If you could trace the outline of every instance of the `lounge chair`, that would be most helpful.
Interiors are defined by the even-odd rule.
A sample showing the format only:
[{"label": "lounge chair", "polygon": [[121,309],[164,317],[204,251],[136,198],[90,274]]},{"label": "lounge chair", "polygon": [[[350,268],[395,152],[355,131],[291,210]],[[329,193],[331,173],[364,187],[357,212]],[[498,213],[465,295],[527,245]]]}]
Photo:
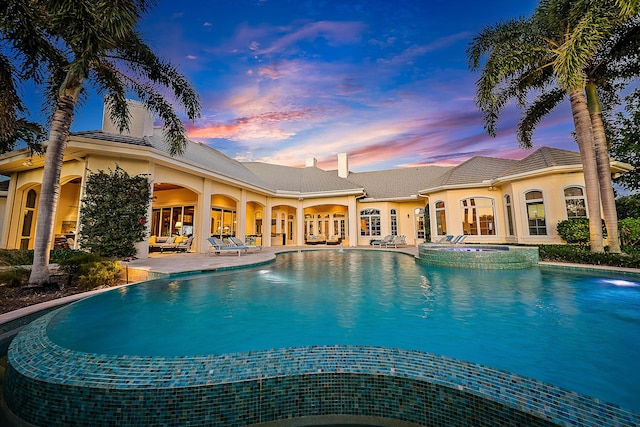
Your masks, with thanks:
[{"label": "lounge chair", "polygon": [[462,234],[464,235],[459,235],[454,238],[451,242],[453,244],[461,244],[464,240],[466,237],[466,235]]},{"label": "lounge chair", "polygon": [[155,249],[162,253],[164,250],[172,248],[176,245],[175,241],[176,237],[169,237],[167,238],[151,236],[149,239],[149,247],[151,251]]},{"label": "lounge chair", "polygon": [[224,252],[237,252],[239,257],[243,251],[247,251],[247,247],[235,246],[231,246],[226,244],[220,239],[216,237],[211,237],[207,239],[210,245],[208,254],[221,254]]},{"label": "lounge chair", "polygon": [[322,234],[318,235],[307,235],[306,240],[306,244],[321,244],[326,243],[326,237]]},{"label": "lounge chair", "polygon": [[190,250],[194,237],[192,235],[185,240],[181,242],[176,244],[174,248],[175,251],[183,252],[187,252]]},{"label": "lounge chair", "polygon": [[262,247],[259,245],[253,244],[249,244],[245,243],[242,239],[235,237],[229,237],[229,241],[234,245],[239,247],[243,247],[247,248],[247,251],[251,249],[257,252],[257,251],[261,251]]},{"label": "lounge chair", "polygon": [[370,245],[374,246],[378,246],[380,247],[385,246],[393,240],[394,236],[395,235],[387,235],[382,239],[372,240],[370,241]]},{"label": "lounge chair", "polygon": [[453,235],[446,235],[434,243],[442,244],[443,243],[451,243],[451,242],[454,237]]},{"label": "lounge chair", "polygon": [[392,240],[384,245],[386,246],[384,247],[395,247],[393,248],[403,247],[407,245],[406,242],[406,236],[402,235],[397,235],[399,236],[394,236]]}]

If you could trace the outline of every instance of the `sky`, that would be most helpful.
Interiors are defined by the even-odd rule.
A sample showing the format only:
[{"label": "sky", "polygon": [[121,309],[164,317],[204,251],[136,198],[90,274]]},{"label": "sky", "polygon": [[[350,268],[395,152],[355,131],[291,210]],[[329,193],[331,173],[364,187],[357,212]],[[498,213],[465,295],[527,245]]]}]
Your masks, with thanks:
[{"label": "sky", "polygon": [[[190,139],[210,145],[235,159],[303,167],[307,158],[317,158],[319,168],[336,169],[338,153],[348,152],[350,169],[355,172],[427,165],[456,165],[475,155],[521,159],[532,151],[519,149],[514,130],[521,112],[514,107],[507,109],[500,118],[497,138],[490,137],[483,128],[482,117],[474,103],[475,83],[480,74],[468,71],[466,51],[472,38],[486,26],[522,16],[530,16],[537,4],[536,0],[443,1],[439,0],[408,1],[348,0],[159,0],[156,6],[140,23],[143,36],[158,55],[173,62],[190,80],[201,97],[202,117],[193,123],[185,122]],[[548,146],[578,151],[571,134],[573,124],[568,102],[541,122],[534,134],[534,148]],[[100,129],[103,99],[92,93],[78,108],[72,131]]]}]

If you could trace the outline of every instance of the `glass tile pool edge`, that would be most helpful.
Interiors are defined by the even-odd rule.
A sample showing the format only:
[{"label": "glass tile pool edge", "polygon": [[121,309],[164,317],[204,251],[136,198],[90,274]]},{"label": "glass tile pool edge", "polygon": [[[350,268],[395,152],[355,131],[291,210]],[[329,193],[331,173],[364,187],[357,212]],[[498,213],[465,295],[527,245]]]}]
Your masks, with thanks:
[{"label": "glass tile pool edge", "polygon": [[[467,404],[469,398],[498,403],[501,407],[531,416],[540,421],[558,425],[601,426],[640,426],[640,415],[600,401],[535,380],[472,363],[422,352],[388,348],[357,346],[314,346],[218,355],[186,357],[157,357],[119,356],[82,353],[59,347],[48,339],[45,329],[54,312],[44,316],[30,324],[11,344],[4,394],[5,400],[13,412],[23,420],[39,425],[55,419],[64,419],[68,425],[91,425],[100,415],[126,413],[127,421],[148,424],[168,422],[166,418],[154,418],[166,402],[167,393],[180,393],[180,398],[171,404],[173,413],[189,414],[190,419],[180,419],[183,425],[198,425],[211,408],[226,407],[231,402],[242,400],[248,386],[287,379],[278,395],[283,402],[272,402],[253,398],[231,415],[223,410],[219,425],[245,425],[256,421],[250,414],[260,414],[260,422],[272,421],[284,416],[278,409],[281,403],[297,400],[286,417],[304,416],[317,409],[318,400],[300,398],[300,392],[310,377],[322,378],[331,377],[321,387],[329,387],[336,383],[359,387],[366,391],[359,399],[360,405],[349,406],[349,400],[335,395],[333,400],[345,400],[338,410],[343,414],[368,415],[379,406],[379,400],[366,398],[383,392],[391,396],[402,397],[407,383],[427,385],[441,391],[452,392]],[[383,414],[418,423],[428,423],[424,418],[434,415],[418,411],[412,414]],[[382,391],[366,385],[377,379],[389,380]],[[111,401],[102,397],[98,409],[94,399],[103,393],[119,397]],[[35,390],[40,390],[41,396],[32,396]],[[48,401],[44,406],[40,397]]]}]

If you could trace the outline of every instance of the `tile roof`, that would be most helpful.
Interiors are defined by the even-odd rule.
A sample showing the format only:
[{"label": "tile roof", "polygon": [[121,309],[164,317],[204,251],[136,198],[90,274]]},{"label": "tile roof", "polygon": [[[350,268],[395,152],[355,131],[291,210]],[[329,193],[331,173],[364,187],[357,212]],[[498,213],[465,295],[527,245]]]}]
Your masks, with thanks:
[{"label": "tile roof", "polygon": [[140,138],[127,135],[107,133],[100,130],[93,130],[95,131],[90,131],[72,132],[71,135],[91,139],[123,143],[142,146],[150,146],[149,142],[144,138]]},{"label": "tile roof", "polygon": [[550,147],[541,147],[530,155],[519,161],[509,169],[503,171],[498,177],[503,177],[516,175],[544,169],[552,167],[577,165],[581,167],[582,163],[581,157],[579,153]]},{"label": "tile roof", "polygon": [[502,172],[514,166],[519,161],[513,160],[479,156],[476,156],[453,168],[440,177],[430,182],[425,188],[430,189],[445,186],[453,186],[479,184],[495,178]]},{"label": "tile roof", "polygon": [[243,163],[247,168],[267,182],[271,188],[282,191],[298,192],[303,193],[320,193],[346,191],[356,191],[361,190],[362,186],[341,178],[333,171],[326,171],[316,167],[310,167],[300,168],[276,165],[258,162]]},{"label": "tile roof", "polygon": [[[256,162],[240,162],[205,144],[189,141],[184,154],[179,157],[185,164],[199,167],[214,174],[220,175],[273,192],[310,193],[323,193],[327,194],[339,192],[357,193],[364,189],[367,199],[373,200],[388,199],[401,199],[415,197],[420,193],[442,187],[474,185],[487,185],[489,181],[532,172],[558,166],[582,165],[579,153],[543,146],[522,160],[516,160],[479,156],[474,157],[455,167],[425,166],[366,172],[351,172],[346,179],[338,177],[336,170],[326,171],[313,166],[300,168]],[[167,154],[169,150],[161,129],[155,127],[153,136],[140,138],[97,131],[75,132],[71,135],[102,141],[109,141],[153,148]]]},{"label": "tile roof", "polygon": [[[204,144],[192,141],[188,141],[185,151],[182,156],[176,156],[176,158],[214,173],[223,175],[227,177],[269,190],[273,190],[265,181],[256,175],[241,163],[217,150]],[[169,153],[169,147],[160,128],[154,128],[154,136],[139,138],[123,135],[107,133],[101,131],[83,132],[75,132],[71,134],[77,136],[105,141],[110,141],[154,148],[168,155]]]},{"label": "tile roof", "polygon": [[404,198],[416,196],[425,185],[447,173],[453,167],[429,166],[424,166],[420,167],[414,167],[357,173],[355,172],[350,173],[346,179],[364,188],[367,194],[367,198],[374,199]]}]

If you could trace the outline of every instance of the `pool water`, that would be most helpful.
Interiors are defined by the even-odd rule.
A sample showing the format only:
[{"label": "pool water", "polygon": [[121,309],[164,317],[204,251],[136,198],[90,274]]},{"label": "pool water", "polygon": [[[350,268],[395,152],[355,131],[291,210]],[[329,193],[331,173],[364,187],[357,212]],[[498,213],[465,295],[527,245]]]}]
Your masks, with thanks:
[{"label": "pool water", "polygon": [[252,350],[327,344],[348,344],[403,348],[439,354],[483,364],[547,382],[619,405],[638,412],[640,408],[640,286],[638,279],[536,268],[510,271],[451,269],[421,265],[410,256],[379,251],[335,251],[294,252],[280,255],[274,264],[258,268],[187,277],[177,280],[157,280],[113,291],[75,303],[60,311],[50,322],[47,333],[53,342],[67,348],[85,352],[124,355],[184,356],[241,352]]}]

